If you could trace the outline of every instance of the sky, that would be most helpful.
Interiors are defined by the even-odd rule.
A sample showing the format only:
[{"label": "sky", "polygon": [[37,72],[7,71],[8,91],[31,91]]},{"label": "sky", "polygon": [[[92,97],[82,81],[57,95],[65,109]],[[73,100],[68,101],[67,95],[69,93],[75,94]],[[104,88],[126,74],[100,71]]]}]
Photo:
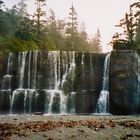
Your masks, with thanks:
[{"label": "sky", "polygon": [[[124,18],[125,12],[127,12],[129,8],[129,5],[136,1],[137,0],[47,0],[46,5],[47,3],[47,8],[48,10],[51,9],[55,12],[56,16],[56,18],[63,19],[67,18],[71,6],[73,1],[73,5],[77,13],[78,17],[78,22],[80,23],[84,22],[86,27],[86,31],[90,37],[90,35],[94,35],[97,31],[98,27],[99,28],[101,35],[101,39],[102,43],[103,51],[106,52],[111,50],[110,46],[106,45],[111,41],[111,39],[114,33],[121,30],[114,26],[117,24],[118,24],[120,19]],[[19,2],[21,0],[4,0],[6,7],[10,7],[15,4]],[[35,9],[33,5],[33,1],[35,0],[27,0],[28,2],[28,7],[29,11],[33,11]]]}]

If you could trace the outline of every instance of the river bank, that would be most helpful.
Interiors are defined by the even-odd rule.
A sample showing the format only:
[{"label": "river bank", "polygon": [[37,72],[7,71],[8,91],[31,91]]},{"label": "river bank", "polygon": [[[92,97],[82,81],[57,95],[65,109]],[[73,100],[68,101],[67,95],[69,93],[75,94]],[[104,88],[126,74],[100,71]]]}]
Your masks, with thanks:
[{"label": "river bank", "polygon": [[52,116],[34,115],[16,115],[12,116],[8,115],[1,115],[0,118],[0,140],[5,140],[9,139],[14,140],[39,140],[37,139],[46,140],[99,140],[121,140],[119,139],[126,140],[126,139],[133,140],[140,140],[140,117],[138,116],[93,116],[71,115],[56,115]]}]

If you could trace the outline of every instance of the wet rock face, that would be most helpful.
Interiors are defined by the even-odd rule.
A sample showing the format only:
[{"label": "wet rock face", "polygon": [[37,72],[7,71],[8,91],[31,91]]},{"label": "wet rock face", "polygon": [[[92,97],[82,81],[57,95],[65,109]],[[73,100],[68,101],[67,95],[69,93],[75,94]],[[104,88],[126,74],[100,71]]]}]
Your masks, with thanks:
[{"label": "wet rock face", "polygon": [[130,51],[116,51],[118,52],[113,52],[111,53],[110,68],[110,80],[109,84],[110,102],[110,112],[113,114],[136,114],[140,113],[140,93],[138,77],[140,73],[139,72],[139,55],[134,52]]},{"label": "wet rock face", "polygon": [[[37,53],[35,52],[27,52],[25,61],[24,76],[19,67],[24,63],[19,63],[24,57],[25,53],[20,54],[15,54],[11,56],[13,60],[8,74],[12,75],[12,79],[7,82],[0,92],[0,113],[9,113],[13,91],[20,88],[24,91],[18,92],[15,96],[13,106],[13,112],[22,113],[27,112],[44,112],[48,109],[50,105],[50,101],[51,97],[47,91],[48,89],[53,90],[57,90],[54,92],[59,92],[54,95],[54,101],[52,104],[52,113],[57,113],[61,112],[62,102],[59,101],[64,99],[61,97],[60,90],[67,96],[67,101],[62,101],[65,103],[67,113],[71,113],[86,114],[95,113],[97,101],[101,92],[103,84],[103,77],[104,61],[107,54],[101,54],[73,52],[46,52],[42,51]],[[140,55],[134,52],[130,51],[119,51],[111,53],[110,63],[109,84],[110,114],[119,114],[123,115],[128,114],[136,114],[140,113]],[[2,87],[3,76],[7,74],[7,69],[6,71],[8,56],[0,55],[0,87]],[[8,83],[12,83],[9,87]],[[19,79],[24,82],[19,82]],[[22,83],[21,88],[19,85]],[[11,86],[11,90],[7,90],[10,88]],[[26,89],[28,90],[26,94]]]},{"label": "wet rock face", "polygon": [[83,91],[79,92],[76,92],[75,103],[75,110],[77,114],[88,114],[95,113],[96,109],[96,104],[99,97],[99,93],[96,91]]},{"label": "wet rock face", "polygon": [[1,53],[0,54],[0,87],[1,87],[3,79],[3,77],[6,73],[6,60],[7,56]]},{"label": "wet rock face", "polygon": [[[48,93],[47,90],[58,92],[58,96],[53,97],[54,100],[52,104],[52,113],[57,113],[61,112],[62,103],[63,99],[59,93],[59,92],[63,91],[63,94],[67,96],[67,101],[65,102],[68,113],[80,113],[87,114],[94,113],[95,111],[97,100],[100,94],[102,87],[104,61],[106,54],[83,53],[79,52],[60,52],[54,51],[50,52],[42,51],[33,51],[29,52],[10,53],[4,60],[4,65],[0,71],[1,78],[4,82],[1,81],[2,84],[0,92],[0,112],[7,113],[12,109],[12,113],[45,112],[50,105],[51,96],[47,98]],[[34,89],[35,93],[32,93]],[[6,68],[9,69],[7,72]],[[2,70],[4,73],[1,72]],[[75,112],[72,111],[75,110]]]},{"label": "wet rock face", "polygon": [[99,92],[101,90],[102,86],[103,75],[104,61],[106,54],[102,54],[86,53],[84,55],[81,53],[77,53],[75,59],[76,63],[75,80],[75,89],[76,91],[80,91],[84,90],[89,91],[94,90],[92,91],[97,91]]},{"label": "wet rock face", "polygon": [[106,54],[94,54],[84,53],[86,54],[81,53],[77,53],[75,58],[76,64],[75,77],[75,89],[74,89],[76,93],[75,102],[75,109],[76,113],[81,114],[86,114],[95,113],[97,101],[99,97],[100,93],[101,89],[102,91],[103,72],[104,64],[104,60],[106,56]]}]

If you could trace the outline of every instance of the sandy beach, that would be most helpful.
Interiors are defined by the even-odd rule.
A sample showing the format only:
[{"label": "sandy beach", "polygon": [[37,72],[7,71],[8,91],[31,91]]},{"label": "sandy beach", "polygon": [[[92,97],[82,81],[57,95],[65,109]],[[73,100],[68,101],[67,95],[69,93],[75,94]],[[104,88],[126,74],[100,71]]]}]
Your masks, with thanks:
[{"label": "sandy beach", "polygon": [[140,140],[140,116],[91,116],[85,115],[87,116],[79,115],[55,115],[51,116],[35,115],[1,115],[0,118],[0,140],[39,140],[37,139],[44,140]]}]

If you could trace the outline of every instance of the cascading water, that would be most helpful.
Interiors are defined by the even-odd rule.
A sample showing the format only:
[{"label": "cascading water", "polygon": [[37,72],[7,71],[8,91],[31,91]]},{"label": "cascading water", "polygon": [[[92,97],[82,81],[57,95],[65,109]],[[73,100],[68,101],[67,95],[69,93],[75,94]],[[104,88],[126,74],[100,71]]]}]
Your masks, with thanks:
[{"label": "cascading water", "polygon": [[[50,63],[50,79],[49,79],[50,81],[49,86],[50,84],[49,90],[46,90],[46,91],[49,95],[50,96],[48,107],[48,114],[52,114],[52,107],[54,100],[55,97],[58,93],[60,97],[60,103],[62,102],[63,95],[64,97],[63,91],[61,91],[59,87],[60,87],[60,80],[61,82],[60,75],[60,52],[55,52],[55,51],[53,52],[49,52],[48,57],[50,60],[49,59]],[[61,104],[60,105],[60,114],[62,111],[61,109],[63,104]]]},{"label": "cascading water", "polygon": [[[17,74],[18,83],[17,88],[13,91],[11,92],[9,110],[10,114],[13,114],[19,108],[23,108],[23,113],[32,113],[33,111],[37,112],[36,111],[40,110],[41,104],[40,106],[39,98],[42,98],[45,94],[45,99],[43,98],[44,109],[42,109],[43,112],[48,114],[57,113],[67,113],[67,101],[68,95],[63,91],[66,83],[67,83],[67,77],[71,82],[71,86],[74,79],[75,59],[75,52],[65,52],[51,51],[46,54],[48,54],[47,58],[39,63],[38,64],[38,60],[39,56],[41,56],[40,52],[36,51],[31,51],[29,52],[19,52],[18,55],[17,64],[18,62],[17,69],[18,73]],[[40,89],[38,83],[40,83],[40,82],[38,78],[40,78],[40,74],[38,74],[38,70],[40,66],[45,63],[46,63],[46,71],[42,80],[46,82],[45,84],[41,83],[45,85],[44,87]],[[7,67],[7,74],[8,76],[10,72],[12,67],[13,59],[13,53],[10,53],[9,55]],[[37,93],[42,91],[42,95]],[[6,87],[6,90],[10,88]],[[57,103],[57,108],[56,105],[56,101]],[[9,85],[10,87],[10,82]],[[20,100],[22,101],[17,101]]]},{"label": "cascading water", "polygon": [[19,53],[18,63],[19,73],[19,87],[17,87],[22,89],[24,86],[24,78],[25,70],[26,58],[27,52],[21,52],[23,53]]},{"label": "cascading water", "polygon": [[37,79],[36,81],[37,73],[37,63],[38,51],[35,51],[33,54],[33,59],[34,57],[33,61],[34,59],[33,65],[34,63],[33,68],[33,81],[32,84],[33,82],[32,89],[36,89],[36,83]]},{"label": "cascading water", "polygon": [[96,112],[97,113],[105,114],[109,113],[108,106],[109,108],[109,91],[108,93],[109,85],[109,70],[110,58],[110,54],[108,54],[105,59],[104,63],[104,67],[103,80],[103,86],[101,91],[100,96],[97,103]]},{"label": "cascading water", "polygon": [[13,62],[13,53],[9,53],[7,65],[7,72],[5,76],[4,76],[2,88],[3,90],[8,89],[10,92],[11,88],[11,82],[13,74],[12,76],[11,74],[11,70]]},{"label": "cascading water", "polygon": [[[0,63],[0,83],[1,87],[0,94],[0,113],[5,114],[11,114],[15,113],[22,114],[40,113],[47,114],[63,114],[68,113],[77,114],[81,113],[90,114],[94,112],[96,107],[96,113],[108,115],[109,109],[109,100],[108,102],[109,94],[108,90],[109,86],[109,68],[110,54],[102,54],[86,53],[76,52],[54,51],[47,52],[45,51],[32,51],[28,52],[10,53],[7,60],[7,70],[5,70],[5,57],[2,57],[2,61]],[[125,107],[120,109],[124,110],[127,113],[139,113],[139,108],[140,104],[139,100],[140,96],[140,58],[139,53],[126,52],[130,56],[123,56],[122,52],[118,52],[118,57],[120,56],[119,60],[113,57],[114,53],[112,55],[111,68],[110,75],[115,74],[116,77],[114,79],[110,79],[111,86],[110,87],[110,108],[111,114],[113,109],[112,105],[117,104],[118,99],[118,95],[121,94],[119,98],[121,99],[119,103],[120,103]],[[112,90],[113,85],[116,78],[121,81],[124,85],[120,93],[114,94]],[[120,88],[119,83],[115,87]],[[125,106],[129,106],[128,112]],[[129,91],[130,89],[131,93],[124,93]],[[1,82],[2,75],[4,80]],[[124,58],[128,58],[125,62]],[[6,74],[3,76],[4,70]],[[100,97],[98,95],[101,90]],[[111,99],[115,96],[114,100]],[[119,110],[120,107],[116,106]],[[120,64],[124,64],[121,67]],[[104,73],[102,68],[104,67]],[[98,96],[99,97],[98,102],[97,101]],[[124,70],[125,74],[122,73]],[[117,65],[120,67],[115,67]]]},{"label": "cascading water", "polygon": [[31,83],[31,75],[30,77],[31,73],[31,56],[32,52],[30,50],[29,55],[28,68],[28,84],[27,88],[30,89]]},{"label": "cascading water", "polygon": [[60,100],[60,113],[62,114],[67,112],[66,109],[67,98],[62,89],[66,81],[66,78],[71,74],[72,81],[74,77],[73,72],[74,74],[75,64],[75,52],[62,52],[62,56],[66,59],[62,59],[62,63],[61,63],[63,71],[63,75],[61,77],[60,70],[60,52],[50,52],[49,57],[47,57],[51,60],[49,60],[50,64],[50,72],[52,72],[48,75],[50,75],[50,81],[49,86],[50,84],[49,90],[46,90],[46,91],[49,95],[48,113],[49,114],[51,114],[53,111],[53,106],[54,100],[56,96],[59,96]]},{"label": "cascading water", "polygon": [[135,70],[136,76],[137,74],[138,82],[138,91],[136,92],[140,93],[140,84],[139,86],[140,82],[140,59],[139,55],[135,52],[135,55],[134,53],[136,60],[137,58],[137,70]]}]

